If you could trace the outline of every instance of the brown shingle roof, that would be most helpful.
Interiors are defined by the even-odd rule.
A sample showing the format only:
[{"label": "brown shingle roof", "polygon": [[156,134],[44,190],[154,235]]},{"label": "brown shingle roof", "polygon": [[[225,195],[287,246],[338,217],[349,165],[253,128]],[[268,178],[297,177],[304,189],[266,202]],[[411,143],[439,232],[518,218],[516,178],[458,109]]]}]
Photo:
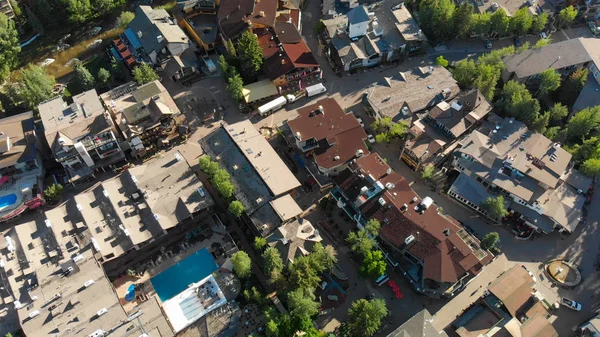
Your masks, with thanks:
[{"label": "brown shingle roof", "polygon": [[363,153],[370,153],[365,143],[367,136],[363,128],[359,126],[342,133],[335,136],[332,144],[328,139],[327,145],[321,146],[314,150],[314,156],[315,160],[320,167],[329,168],[333,168],[343,164],[355,157],[358,150],[362,150]]},{"label": "brown shingle roof", "polygon": [[[320,100],[314,104],[305,106],[297,110],[298,117],[287,122],[294,134],[300,133],[300,138],[302,141],[313,138],[318,141],[325,138],[334,136],[361,125],[354,115],[345,113],[335,99],[331,98],[326,98]],[[318,110],[319,106],[323,106],[323,113],[314,113]]]},{"label": "brown shingle roof", "polygon": [[[367,218],[376,218],[383,224],[379,236],[387,242],[397,247],[401,247],[408,236],[413,235],[417,238],[408,250],[423,262],[424,266],[423,273],[424,277],[438,282],[455,282],[467,272],[478,274],[483,266],[491,261],[492,255],[488,254],[480,260],[466,242],[459,235],[465,235],[464,230],[459,227],[455,220],[440,215],[437,210],[437,206],[432,205],[422,215],[413,210],[415,204],[410,201],[415,197],[420,198],[411,188],[405,178],[396,172],[392,172],[381,178],[380,182],[385,185],[389,183],[394,184],[377,196],[373,197],[362,205],[362,213]],[[342,183],[337,185],[344,191],[354,184]],[[346,175],[348,180],[358,183],[357,178]],[[406,203],[409,208],[405,211],[399,210]],[[382,198],[385,204],[381,205],[379,198]],[[447,228],[448,235],[443,234]],[[476,251],[480,247],[473,247]],[[474,244],[478,242],[473,238]]]},{"label": "brown shingle roof", "polygon": [[353,165],[357,166],[365,175],[372,175],[375,179],[379,179],[387,174],[391,167],[382,159],[378,153],[370,153],[372,154],[365,155],[357,159]]},{"label": "brown shingle roof", "polygon": [[515,317],[519,309],[528,301],[532,294],[535,283],[526,269],[520,266],[516,266],[507,271],[499,278],[487,289],[500,300],[503,302],[506,308],[513,317]]},{"label": "brown shingle roof", "polygon": [[278,5],[278,0],[254,0],[254,10],[252,14],[251,20],[253,24],[255,23],[261,25],[269,27],[274,27],[275,23],[275,19]]},{"label": "brown shingle roof", "polygon": [[236,37],[243,33],[250,25],[249,23],[253,12],[255,9],[255,4],[254,0],[221,0],[217,16],[217,20],[220,32],[227,39]]}]

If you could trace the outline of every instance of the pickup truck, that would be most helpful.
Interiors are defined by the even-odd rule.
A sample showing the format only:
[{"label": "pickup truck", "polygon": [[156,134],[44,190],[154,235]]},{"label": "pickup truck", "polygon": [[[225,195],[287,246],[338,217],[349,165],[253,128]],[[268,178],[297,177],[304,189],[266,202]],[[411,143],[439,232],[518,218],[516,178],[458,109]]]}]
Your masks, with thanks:
[{"label": "pickup truck", "polygon": [[582,305],[579,303],[575,301],[565,298],[561,298],[561,305],[565,306],[573,310],[577,311],[581,311]]}]

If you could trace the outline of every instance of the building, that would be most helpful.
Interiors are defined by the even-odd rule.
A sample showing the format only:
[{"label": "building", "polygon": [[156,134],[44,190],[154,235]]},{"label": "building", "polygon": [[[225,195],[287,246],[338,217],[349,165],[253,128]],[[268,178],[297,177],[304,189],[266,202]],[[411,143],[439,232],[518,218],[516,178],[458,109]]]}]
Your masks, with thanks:
[{"label": "building", "polygon": [[583,337],[594,337],[600,335],[600,314],[596,313],[596,315],[587,321],[582,324],[578,327],[578,335],[576,336]]},{"label": "building", "polygon": [[457,221],[445,215],[440,214],[431,197],[422,198],[413,191],[405,178],[391,169],[378,154],[370,154],[354,160],[349,168],[334,178],[336,186],[331,193],[341,207],[352,220],[356,221],[359,228],[363,228],[369,219],[377,219],[381,225],[378,240],[389,264],[396,266],[406,277],[415,290],[427,296],[435,298],[454,296],[464,289],[467,283],[478,275],[493,258],[492,254],[480,247],[479,241],[459,225]]},{"label": "building", "polygon": [[597,44],[595,38],[577,38],[547,45],[543,47],[529,50],[508,56],[503,59],[505,66],[502,74],[502,78],[504,82],[511,80],[519,81],[529,86],[538,86],[540,81],[539,74],[547,69],[554,69],[565,77],[578,68],[583,67],[589,68],[592,75],[596,73],[595,79],[600,73],[599,69],[600,64],[596,63],[600,52],[600,48]]},{"label": "building", "polygon": [[293,85],[294,89],[287,90],[297,91],[301,88],[296,85],[299,80],[306,82],[311,80],[320,79],[321,73],[320,67],[308,46],[293,23],[286,22],[276,22],[274,29],[268,28],[258,32],[259,38],[259,43],[263,51],[263,70],[275,86],[281,87]]},{"label": "building", "polygon": [[139,86],[134,82],[130,82],[109,91],[101,95],[102,101],[117,125],[122,138],[128,142],[132,151],[132,155],[140,157],[144,156],[148,153],[167,145],[179,136],[178,127],[185,118],[180,112],[176,104],[164,86],[158,80]]},{"label": "building", "polygon": [[10,0],[0,0],[0,12],[4,14],[10,19],[14,18],[15,16]]},{"label": "building", "polygon": [[68,105],[60,96],[39,105],[38,110],[44,127],[45,137],[54,159],[63,166],[72,184],[84,179],[93,177],[94,171],[125,160],[125,156],[119,144],[116,129],[111,118],[100,101],[95,88],[72,97],[74,102]]},{"label": "building", "polygon": [[109,333],[125,336],[129,331],[142,329],[151,335],[173,337],[174,333],[161,311],[156,300],[148,301],[142,306],[128,312],[122,307],[118,296],[99,263],[94,256],[93,245],[82,236],[78,224],[81,219],[74,204],[69,202],[47,212],[34,221],[19,224],[8,231],[5,238],[7,245],[2,247],[4,268],[8,276],[8,285],[11,295],[11,305],[16,308],[20,324],[24,334],[31,337],[52,335],[79,336],[98,336]]},{"label": "building", "polygon": [[512,118],[493,118],[491,122],[474,131],[465,138],[461,139],[452,159],[452,167],[460,173],[457,179],[451,187],[448,194],[480,213],[487,216],[486,212],[479,205],[489,196],[504,195],[512,218],[516,218],[537,232],[548,233],[556,229],[561,231],[572,232],[582,219],[582,209],[591,179],[587,179],[572,168],[572,156],[557,143],[553,142],[542,135],[531,131],[522,123]]},{"label": "building", "polygon": [[419,67],[409,71],[402,71],[391,77],[385,78],[367,90],[366,99],[375,116],[379,118],[390,117],[394,122],[403,121],[411,125],[417,113],[434,107],[441,102],[452,100],[460,91],[459,87],[449,71],[442,67],[436,65]]},{"label": "building", "polygon": [[298,117],[287,122],[290,132],[294,139],[291,143],[308,156],[312,156],[319,173],[327,176],[336,174],[346,168],[349,162],[353,159],[369,153],[366,143],[367,135],[353,114],[344,112],[335,99],[331,98],[320,99],[317,103],[298,109]]},{"label": "building", "polygon": [[174,10],[173,14],[179,25],[184,31],[188,33],[192,40],[199,46],[207,52],[214,49],[218,41],[218,31],[216,15],[220,0],[195,0],[186,2],[181,6]]},{"label": "building", "polygon": [[460,93],[452,102],[442,101],[428,111],[424,117],[414,122],[409,131],[410,139],[406,141],[400,156],[408,165],[416,170],[422,165],[428,163],[437,164],[452,152],[453,146],[459,138],[477,126],[484,117],[492,110],[492,106],[485,98],[477,88]]},{"label": "building", "polygon": [[234,189],[233,195],[244,205],[246,215],[244,219],[251,229],[258,235],[266,236],[271,233],[282,224],[289,220],[289,212],[276,210],[295,210],[299,209],[293,198],[280,199],[280,203],[272,204],[271,202],[288,194],[294,195],[295,191],[301,184],[266,139],[258,132],[250,121],[246,120],[238,123],[222,126],[200,141],[202,147],[206,154],[218,162],[220,166],[229,172]]},{"label": "building", "polygon": [[178,151],[171,150],[143,164],[131,168],[113,179],[107,180],[87,191],[76,195],[74,199],[86,225],[91,234],[95,249],[99,252],[102,261],[119,258],[150,244],[177,227],[183,227],[190,223],[194,217],[199,216],[213,204],[212,198]]},{"label": "building", "polygon": [[[125,36],[134,47],[136,52],[144,54],[154,64],[160,64],[172,57],[181,55],[189,46],[189,39],[187,36],[165,9],[154,9],[149,6],[138,6],[135,13],[136,15],[129,25],[125,32]],[[137,39],[137,46],[135,41]]]},{"label": "building", "polygon": [[392,332],[386,336],[389,337],[437,337],[435,336],[444,337],[449,337],[444,331],[438,332],[435,328],[431,323],[432,319],[431,315],[427,309],[423,309],[423,310],[413,316]]},{"label": "building", "polygon": [[541,337],[558,337],[557,333],[549,319],[551,309],[540,292],[535,290],[535,281],[530,272],[522,266],[517,265],[506,271],[497,279],[492,282],[483,296],[474,303],[471,307],[466,309],[447,329],[452,331],[460,337],[473,337],[491,334],[497,336],[518,337],[522,336]]},{"label": "building", "polygon": [[405,55],[412,55],[419,52],[427,40],[414,19],[406,7],[398,1],[385,1],[382,5],[373,8],[371,13],[365,6],[358,6],[351,9],[345,16],[341,14],[323,21],[325,28],[320,37],[323,43],[328,46],[324,51],[336,69],[340,71],[349,71],[364,67],[371,67],[382,63],[398,61]]},{"label": "building", "polygon": [[293,263],[296,257],[303,256],[310,254],[315,243],[323,241],[318,231],[308,220],[299,219],[281,226],[266,238],[269,246],[277,249],[286,264],[290,264]]},{"label": "building", "polygon": [[504,0],[496,2],[488,2],[481,0],[473,1],[474,8],[476,13],[491,13],[502,9],[508,16],[512,16],[519,10],[526,7],[531,15],[536,16],[542,13],[547,14],[550,18],[568,3],[567,1],[561,0],[551,0],[538,2],[534,1],[529,1],[522,3],[508,0]]},{"label": "building", "polygon": [[271,27],[275,27],[275,19],[277,14],[278,0],[262,0],[258,1],[250,0],[221,0],[217,15],[217,24],[223,41],[231,39],[237,39],[242,33],[248,29],[255,29]]},{"label": "building", "polygon": [[0,199],[2,203],[0,210],[0,223],[15,218],[27,210],[36,208],[42,205],[41,195],[43,188],[44,169],[43,162],[39,149],[43,143],[36,134],[33,113],[31,111],[0,119]]}]

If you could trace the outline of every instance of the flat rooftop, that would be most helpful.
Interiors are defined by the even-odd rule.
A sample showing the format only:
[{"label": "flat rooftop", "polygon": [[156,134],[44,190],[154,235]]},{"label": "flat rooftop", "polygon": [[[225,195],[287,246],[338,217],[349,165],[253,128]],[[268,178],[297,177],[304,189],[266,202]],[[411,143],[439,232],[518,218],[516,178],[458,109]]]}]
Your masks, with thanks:
[{"label": "flat rooftop", "polygon": [[260,176],[275,197],[283,194],[300,186],[301,184],[269,143],[258,131],[249,120],[227,125],[224,128],[231,138]]},{"label": "flat rooftop", "polygon": [[[23,163],[27,161],[35,159],[37,154],[36,150],[35,135],[33,131],[35,127],[33,119],[33,111],[27,112],[0,119],[0,168],[9,167],[18,163]],[[27,133],[30,137],[26,138]]]}]

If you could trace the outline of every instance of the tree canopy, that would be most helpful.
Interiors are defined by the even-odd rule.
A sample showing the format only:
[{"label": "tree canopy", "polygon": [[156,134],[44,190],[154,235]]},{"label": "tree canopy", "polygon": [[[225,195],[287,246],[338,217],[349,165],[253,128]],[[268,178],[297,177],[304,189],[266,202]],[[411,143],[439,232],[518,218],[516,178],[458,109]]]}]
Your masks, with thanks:
[{"label": "tree canopy", "polygon": [[100,68],[98,71],[98,72],[96,77],[99,84],[106,87],[110,82],[111,80],[111,76],[110,72],[106,69],[104,68]]},{"label": "tree canopy", "polygon": [[349,316],[348,320],[344,323],[346,332],[350,336],[372,337],[380,327],[382,319],[388,315],[388,310],[383,299],[376,298],[369,301],[365,299],[360,299],[353,302],[348,312]]},{"label": "tree canopy", "polygon": [[578,12],[577,11],[573,6],[569,6],[564,8],[559,12],[557,21],[558,23],[558,27],[561,28],[569,27],[574,21],[576,17]]},{"label": "tree canopy", "polygon": [[77,62],[74,68],[75,78],[76,83],[80,90],[85,91],[89,90],[94,88],[95,81],[94,77],[85,66],[81,62]]},{"label": "tree canopy", "polygon": [[228,211],[234,216],[238,218],[242,215],[245,210],[245,208],[241,201],[235,200],[231,202],[228,207]]},{"label": "tree canopy", "polygon": [[540,97],[559,88],[561,84],[561,75],[552,68],[548,68],[540,73],[540,86],[538,92],[538,97]]},{"label": "tree canopy", "polygon": [[7,17],[4,13],[0,13],[0,82],[3,82],[17,65],[19,61],[18,55],[21,50],[17,30],[15,26],[15,21],[7,18]]},{"label": "tree canopy", "polygon": [[598,175],[599,172],[600,174],[600,158],[590,158],[583,162],[583,163],[580,168],[581,172],[590,177],[594,177]]},{"label": "tree canopy", "polygon": [[258,251],[262,251],[266,246],[267,245],[267,241],[265,238],[258,236],[254,238],[253,245],[254,249]]},{"label": "tree canopy", "polygon": [[26,107],[32,109],[37,109],[37,107],[40,103],[53,97],[53,89],[55,82],[54,77],[47,74],[43,68],[37,65],[30,64],[21,71],[21,78],[15,84],[10,87],[11,97],[16,105],[22,104]]},{"label": "tree canopy", "polygon": [[315,315],[318,313],[319,303],[315,301],[315,296],[312,292],[302,288],[299,288],[295,290],[288,293],[288,304],[290,311],[291,317],[310,317]]},{"label": "tree canopy", "polygon": [[234,271],[238,277],[243,278],[250,276],[251,272],[252,263],[250,258],[246,252],[242,251],[238,251],[231,256],[231,260],[233,267]]},{"label": "tree canopy", "polygon": [[513,117],[520,120],[530,127],[536,118],[537,118],[541,108],[538,100],[533,98],[531,94],[524,84],[513,80],[511,80],[505,84],[499,100],[498,105],[505,113],[508,117]]},{"label": "tree canopy", "polygon": [[481,207],[487,212],[490,218],[494,219],[499,220],[509,214],[505,206],[504,196],[500,195],[496,197],[488,197],[481,203]]},{"label": "tree canopy", "polygon": [[271,282],[278,280],[282,272],[284,267],[284,263],[279,251],[273,247],[269,247],[264,250],[261,257],[262,257],[263,265],[265,273]]},{"label": "tree canopy", "polygon": [[567,139],[571,141],[582,141],[586,137],[587,137],[592,130],[597,127],[597,126],[600,121],[600,106],[595,106],[597,107],[587,108],[580,111],[569,120],[566,127]]},{"label": "tree canopy", "polygon": [[374,120],[376,121],[371,125],[373,129],[377,132],[376,140],[379,144],[384,142],[388,143],[394,138],[402,138],[405,134],[409,126],[405,122],[401,122],[397,123],[392,121],[391,117],[385,117]]},{"label": "tree canopy", "polygon": [[129,11],[123,11],[119,16],[117,19],[117,26],[123,28],[127,27],[131,21],[135,18],[135,14]]},{"label": "tree canopy", "polygon": [[387,266],[383,254],[380,250],[374,250],[366,252],[362,265],[361,264],[360,273],[363,277],[367,278],[376,279],[381,276],[385,274],[386,268]]},{"label": "tree canopy", "polygon": [[246,30],[237,42],[237,51],[240,62],[242,72],[246,78],[253,78],[260,69],[263,62],[263,54],[256,35],[249,30]]},{"label": "tree canopy", "polygon": [[159,79],[159,77],[155,70],[152,67],[152,66],[144,62],[134,68],[132,72],[134,80],[139,84],[137,85],[142,85]]},{"label": "tree canopy", "polygon": [[313,263],[318,265],[317,269],[321,270],[326,270],[331,271],[337,262],[337,253],[335,249],[332,245],[323,246],[320,242],[316,242],[313,247],[311,253],[309,256]]},{"label": "tree canopy", "polygon": [[365,226],[365,231],[370,235],[374,237],[376,237],[379,233],[381,226],[380,222],[375,218],[373,218],[368,220]]},{"label": "tree canopy", "polygon": [[300,256],[295,258],[293,263],[288,267],[290,275],[290,281],[295,284],[300,288],[302,288],[308,291],[314,291],[320,283],[320,274],[323,270],[319,268],[320,266],[314,263],[310,256]]},{"label": "tree canopy", "polygon": [[533,17],[530,12],[528,8],[522,8],[517,10],[510,20],[509,26],[509,30],[517,36],[525,35],[532,27],[533,21]]},{"label": "tree canopy", "polygon": [[368,234],[366,230],[362,229],[362,230],[350,232],[346,240],[350,244],[352,251],[363,256],[365,256],[367,252],[371,251],[375,245],[375,241]]},{"label": "tree canopy", "polygon": [[455,10],[455,5],[453,1],[449,0],[424,0],[420,2],[419,9],[420,27],[428,38],[436,42],[446,41],[453,38],[455,35],[453,15]]},{"label": "tree canopy", "polygon": [[499,235],[497,232],[491,232],[487,234],[486,234],[481,241],[481,247],[486,250],[494,248],[500,240]]},{"label": "tree canopy", "polygon": [[441,55],[436,58],[436,64],[442,67],[447,67],[449,64],[449,62],[445,59],[443,55]]}]

